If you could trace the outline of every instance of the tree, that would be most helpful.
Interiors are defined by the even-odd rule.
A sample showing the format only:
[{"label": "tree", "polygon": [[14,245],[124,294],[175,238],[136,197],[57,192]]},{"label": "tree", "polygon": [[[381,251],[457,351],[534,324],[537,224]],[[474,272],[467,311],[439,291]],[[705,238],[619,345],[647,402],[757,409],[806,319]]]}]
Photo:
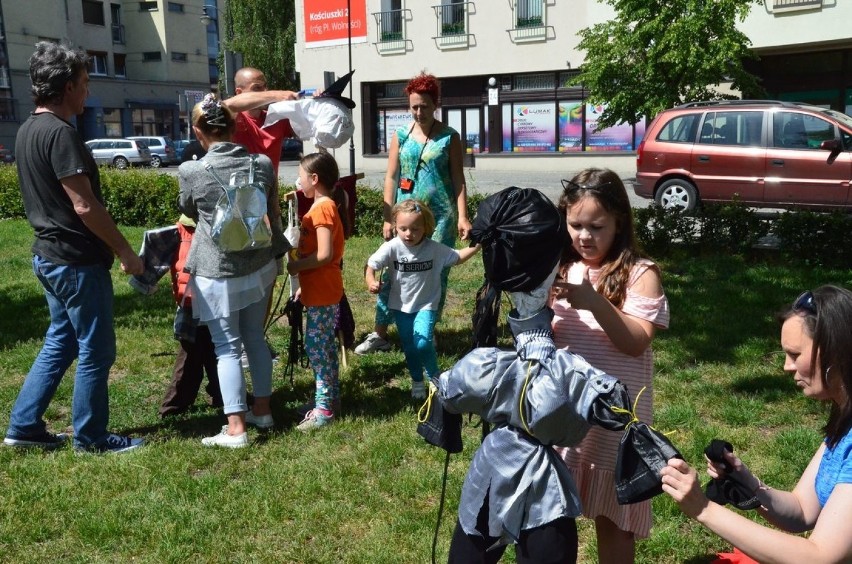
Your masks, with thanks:
[{"label": "tree", "polygon": [[244,66],[251,66],[264,71],[269,89],[297,90],[298,82],[295,70],[294,46],[296,39],[295,12],[294,0],[227,0],[225,9],[227,24],[229,31],[226,41],[228,50],[242,53]]},{"label": "tree", "polygon": [[580,30],[579,49],[586,52],[586,61],[573,83],[582,85],[590,91],[589,102],[607,105],[597,124],[600,129],[624,122],[634,124],[646,116],[653,117],[662,110],[685,102],[732,98],[718,89],[721,82],[731,82],[731,87],[750,95],[759,95],[762,91],[757,79],[743,68],[743,60],[756,57],[749,49],[751,41],[736,27],[736,23],[744,20],[755,0],[602,0],[616,9],[615,19]]}]

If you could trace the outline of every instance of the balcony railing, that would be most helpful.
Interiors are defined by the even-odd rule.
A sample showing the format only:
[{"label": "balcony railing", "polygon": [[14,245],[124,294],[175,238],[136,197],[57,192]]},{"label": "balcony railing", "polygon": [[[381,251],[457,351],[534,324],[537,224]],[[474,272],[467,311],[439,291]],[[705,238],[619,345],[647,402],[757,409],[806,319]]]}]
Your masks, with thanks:
[{"label": "balcony railing", "polygon": [[112,38],[112,42],[115,44],[125,44],[125,29],[124,25],[120,24],[111,24]]},{"label": "balcony railing", "polygon": [[546,7],[543,0],[515,0],[514,28],[508,30],[513,41],[518,42],[543,40],[547,37],[546,14]]},{"label": "balcony railing", "polygon": [[404,52],[406,48],[405,24],[405,10],[393,10],[389,11],[372,13],[377,23],[377,46],[380,53],[389,53]]},{"label": "balcony railing", "polygon": [[0,67],[0,89],[7,89],[11,88],[11,85],[8,68],[4,66],[5,67]]},{"label": "balcony railing", "polygon": [[773,0],[773,13],[781,12],[803,10],[820,9],[822,6],[822,0]]},{"label": "balcony railing", "polygon": [[17,101],[10,98],[0,98],[0,121],[17,121]]},{"label": "balcony railing", "polygon": [[461,2],[452,4],[437,5],[433,6],[437,19],[437,34],[434,39],[440,48],[456,48],[469,46],[470,37],[469,26],[469,14],[475,4],[471,2]]}]

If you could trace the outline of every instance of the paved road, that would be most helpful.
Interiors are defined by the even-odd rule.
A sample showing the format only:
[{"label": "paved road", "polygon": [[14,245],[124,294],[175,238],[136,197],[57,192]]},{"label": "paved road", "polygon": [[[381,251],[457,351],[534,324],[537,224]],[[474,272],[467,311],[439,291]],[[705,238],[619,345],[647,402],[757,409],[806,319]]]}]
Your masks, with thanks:
[{"label": "paved road", "polygon": [[[535,188],[541,191],[556,202],[562,192],[561,179],[573,176],[577,171],[567,173],[563,171],[520,171],[516,172],[506,171],[489,171],[473,168],[465,168],[465,174],[469,191],[475,193],[491,194],[509,186],[517,186]],[[298,175],[298,161],[283,161],[279,167],[279,177],[284,185],[293,185]],[[631,203],[634,207],[647,207],[652,200],[637,197],[634,193],[632,187],[632,173],[624,172],[620,174],[625,183]],[[379,188],[383,185],[384,172],[365,172],[365,178],[358,182]],[[168,174],[177,174],[177,167],[169,167],[160,170]]]}]

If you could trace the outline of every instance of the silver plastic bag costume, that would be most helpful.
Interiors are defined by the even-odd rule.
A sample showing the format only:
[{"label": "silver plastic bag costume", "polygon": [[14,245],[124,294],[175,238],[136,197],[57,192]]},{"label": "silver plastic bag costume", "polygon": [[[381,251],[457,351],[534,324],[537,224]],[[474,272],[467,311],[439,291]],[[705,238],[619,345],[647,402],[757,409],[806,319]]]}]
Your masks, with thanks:
[{"label": "silver plastic bag costume", "polygon": [[237,173],[232,174],[229,185],[225,186],[208,162],[205,167],[222,187],[224,193],[217,202],[211,228],[211,236],[220,249],[226,252],[236,252],[270,247],[272,243],[272,234],[267,211],[267,199],[263,185],[254,181],[254,174],[256,155],[252,154],[247,182],[242,182]]}]

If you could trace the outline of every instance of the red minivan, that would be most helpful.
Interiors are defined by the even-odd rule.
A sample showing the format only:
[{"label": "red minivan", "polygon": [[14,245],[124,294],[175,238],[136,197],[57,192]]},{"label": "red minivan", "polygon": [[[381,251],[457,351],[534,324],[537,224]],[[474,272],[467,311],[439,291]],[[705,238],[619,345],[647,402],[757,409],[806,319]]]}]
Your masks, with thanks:
[{"label": "red minivan", "polygon": [[725,202],[735,200],[757,207],[835,209],[852,207],[852,117],[832,110],[793,102],[749,100],[689,103],[660,113],[649,126],[637,152],[637,173],[634,191],[639,196],[653,199],[662,206],[690,211],[703,202]]}]

